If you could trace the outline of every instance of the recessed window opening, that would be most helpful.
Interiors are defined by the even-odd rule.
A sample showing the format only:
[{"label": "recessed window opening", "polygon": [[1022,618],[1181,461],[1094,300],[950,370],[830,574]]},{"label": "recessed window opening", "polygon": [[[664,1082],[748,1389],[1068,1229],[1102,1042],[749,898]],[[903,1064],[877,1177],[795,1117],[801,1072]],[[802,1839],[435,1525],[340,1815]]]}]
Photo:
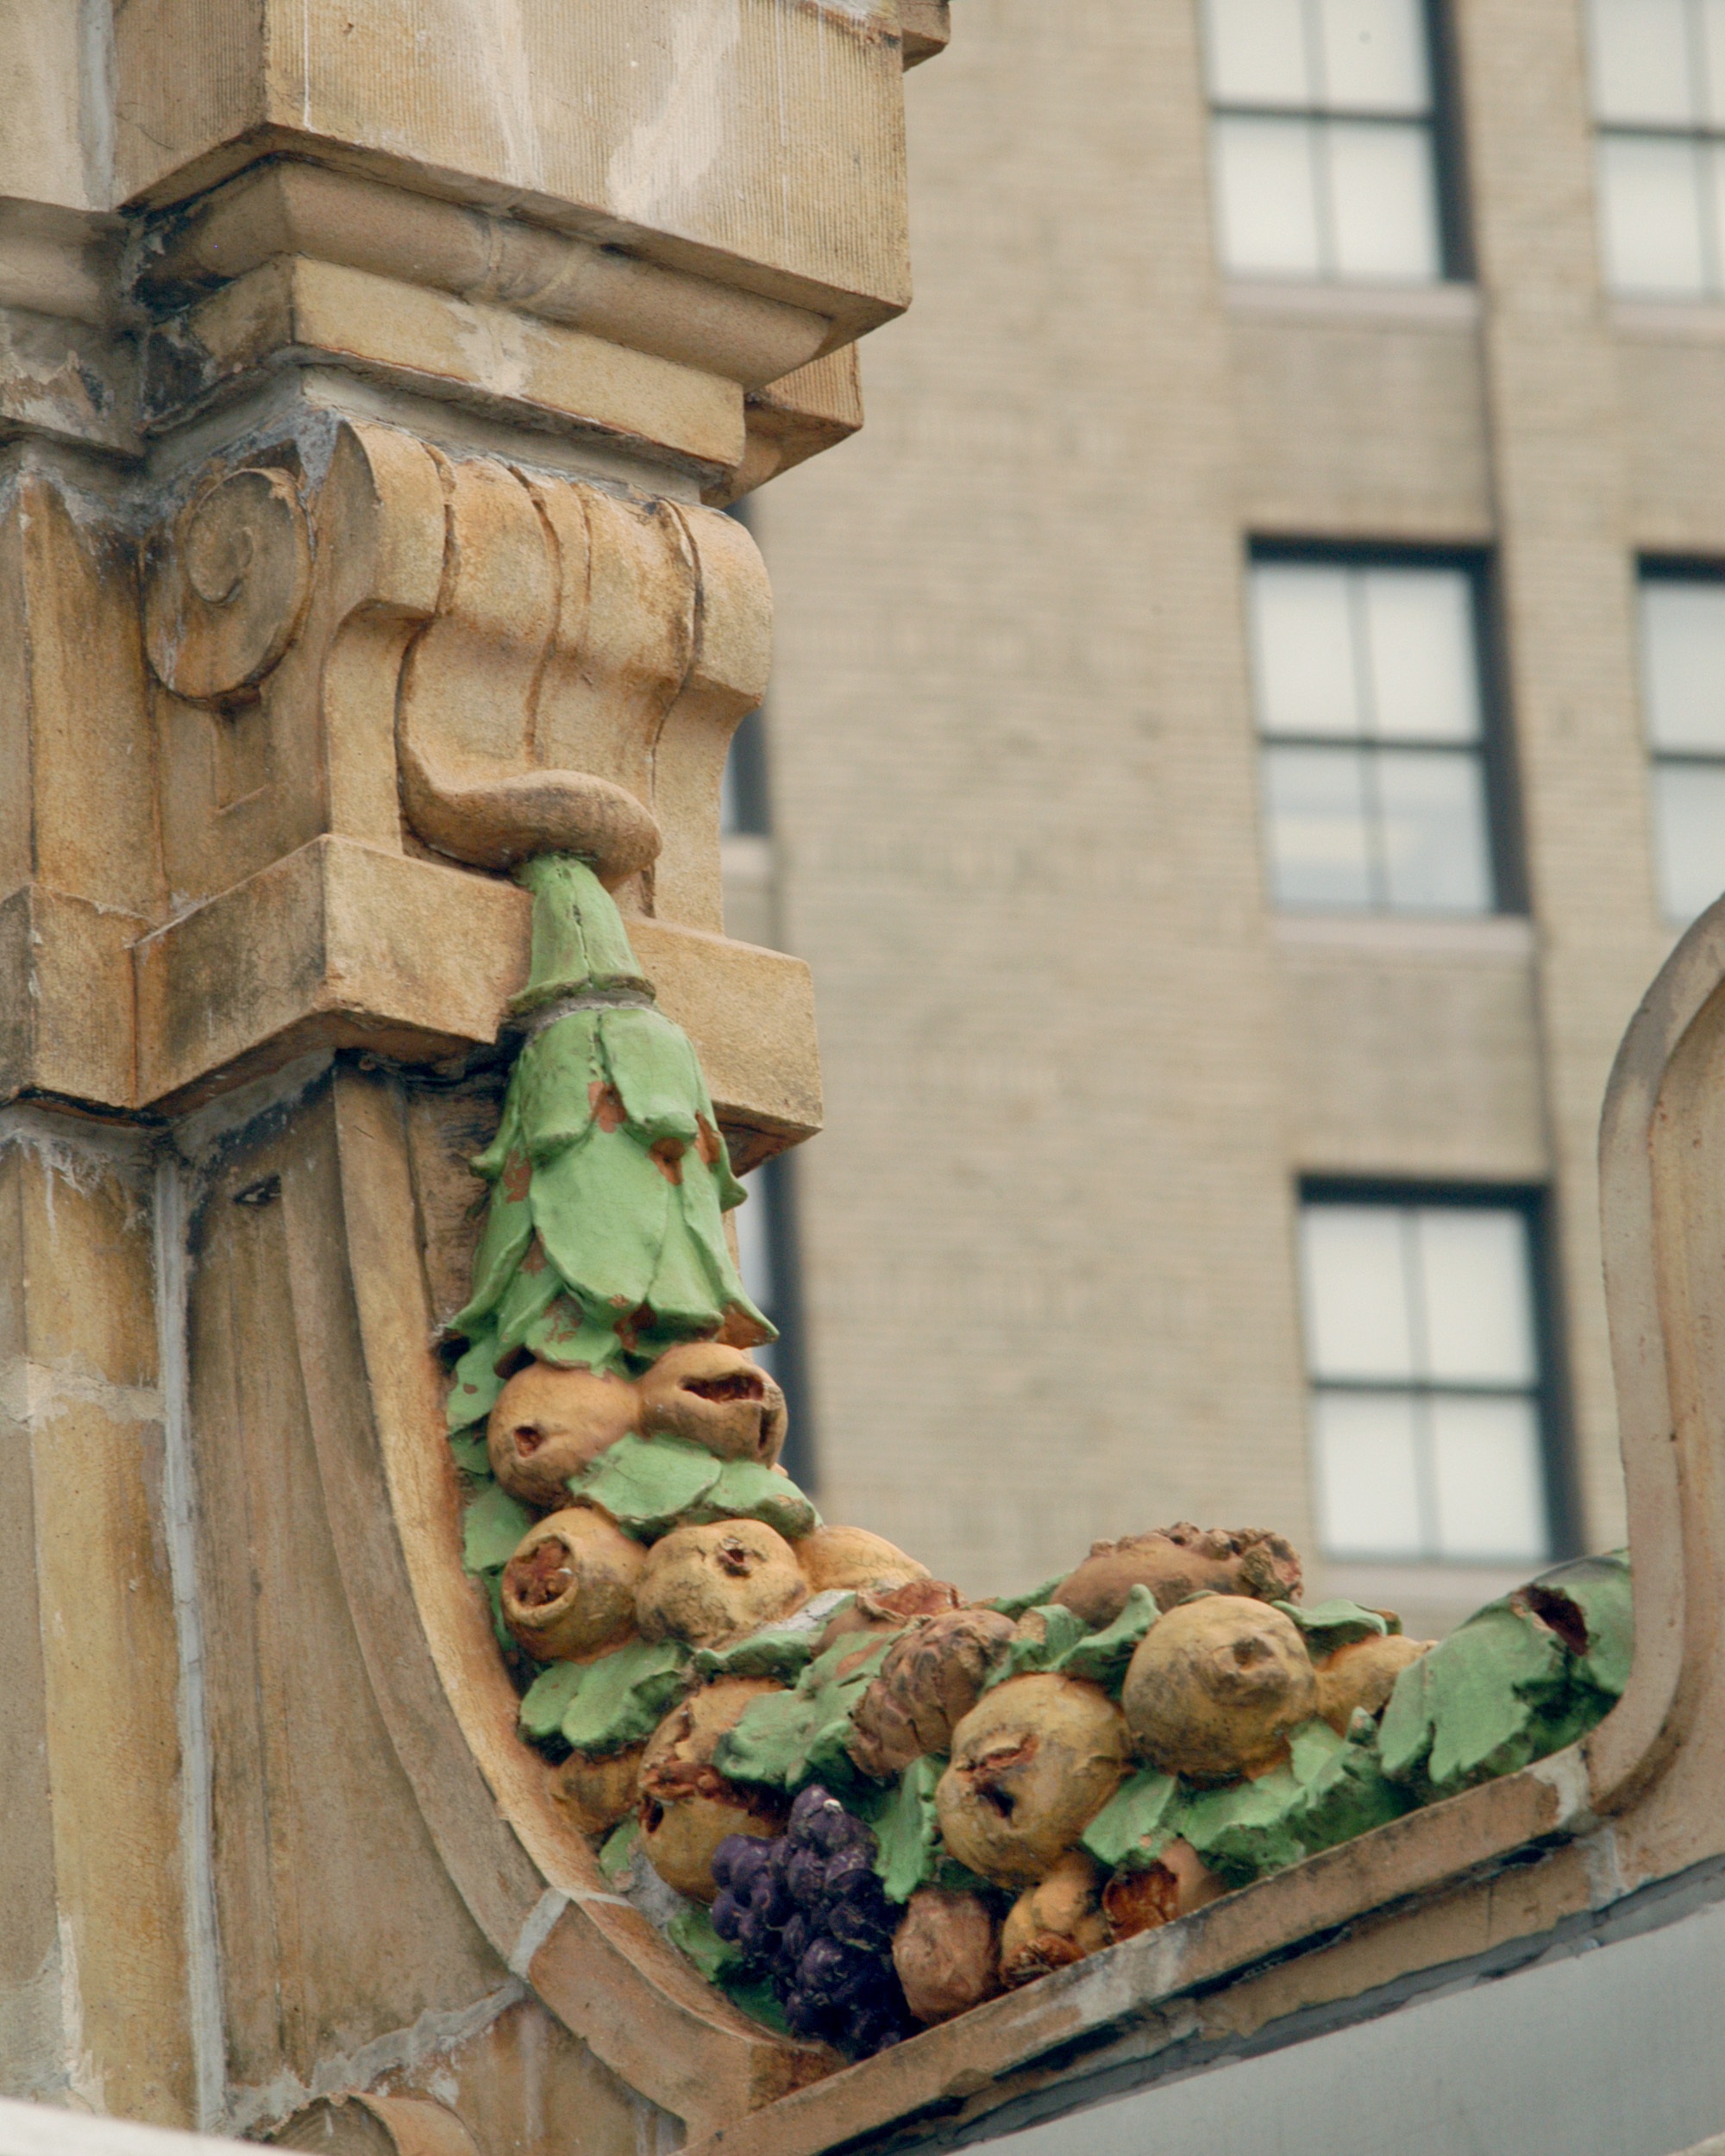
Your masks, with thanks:
[{"label": "recessed window opening", "polygon": [[1445,274],[1431,28],[1422,0],[1204,0],[1203,16],[1219,247],[1224,267],[1233,274],[1350,280],[1433,281]]},{"label": "recessed window opening", "polygon": [[1725,891],[1725,570],[1689,572],[1644,563],[1639,592],[1643,705],[1651,762],[1652,815],[1656,877],[1662,913],[1673,925],[1685,925]]},{"label": "recessed window opening", "polygon": [[1475,573],[1461,566],[1279,557],[1253,561],[1250,573],[1250,624],[1268,864],[1274,902],[1282,910],[1480,915],[1499,906]]},{"label": "recessed window opening", "polygon": [[1681,298],[1725,298],[1725,17],[1716,0],[1589,0],[1590,49],[1597,139],[1598,194],[1606,281],[1619,294]]},{"label": "recessed window opening", "polygon": [[1301,1208],[1300,1252],[1320,1540],[1331,1559],[1521,1564],[1551,1554],[1552,1511],[1547,1469],[1548,1396],[1541,1355],[1534,1225],[1527,1202],[1459,1200],[1436,1194],[1408,1200],[1308,1197]]}]

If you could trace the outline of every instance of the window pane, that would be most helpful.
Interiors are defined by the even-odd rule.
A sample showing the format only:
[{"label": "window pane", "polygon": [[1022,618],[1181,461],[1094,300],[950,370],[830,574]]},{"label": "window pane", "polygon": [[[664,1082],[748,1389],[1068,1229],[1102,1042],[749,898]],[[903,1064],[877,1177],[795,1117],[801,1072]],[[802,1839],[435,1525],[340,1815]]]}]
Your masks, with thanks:
[{"label": "window pane", "polygon": [[1427,1376],[1441,1382],[1533,1384],[1538,1377],[1526,1219],[1517,1210],[1451,1206],[1420,1208],[1414,1216],[1419,1294]]},{"label": "window pane", "polygon": [[1314,102],[1314,86],[1309,79],[1302,0],[1206,0],[1203,16],[1210,97],[1219,103],[1303,106]]},{"label": "window pane", "polygon": [[1699,116],[1692,92],[1684,0],[1590,0],[1590,54],[1596,116],[1608,122],[1684,123]]},{"label": "window pane", "polygon": [[1428,281],[1439,278],[1441,270],[1430,130],[1421,124],[1334,121],[1325,124],[1333,243],[1333,272],[1342,278],[1379,278]]},{"label": "window pane", "polygon": [[1518,1562],[1540,1559],[1547,1553],[1548,1534],[1537,1413],[1533,1401],[1523,1399],[1473,1399],[1437,1396],[1428,1401],[1439,1555],[1452,1560]]},{"label": "window pane", "polygon": [[1314,1446],[1320,1538],[1326,1554],[1333,1557],[1418,1557],[1427,1553],[1421,1524],[1414,1401],[1403,1395],[1319,1393],[1314,1401]]},{"label": "window pane", "polygon": [[1725,0],[1698,0],[1705,66],[1703,80],[1698,86],[1697,110],[1700,118],[1715,125],[1725,124]]},{"label": "window pane", "polygon": [[1302,1269],[1308,1364],[1315,1378],[1411,1378],[1416,1374],[1410,1329],[1405,1214],[1399,1206],[1320,1204],[1304,1206],[1301,1218]]},{"label": "window pane", "polygon": [[1327,109],[1417,113],[1427,110],[1430,99],[1423,9],[1418,0],[1318,0],[1323,68],[1322,101]]},{"label": "window pane", "polygon": [[1479,736],[1479,710],[1471,581],[1461,570],[1375,569],[1364,573],[1364,587],[1372,730],[1383,738],[1416,737],[1470,741]]},{"label": "window pane", "polygon": [[1649,738],[1657,748],[1725,752],[1725,583],[1647,578],[1640,586],[1642,654]]},{"label": "window pane", "polygon": [[1725,767],[1671,761],[1656,765],[1653,774],[1655,846],[1662,909],[1667,920],[1682,924],[1694,918],[1725,891]]},{"label": "window pane", "polygon": [[1364,788],[1364,752],[1352,749],[1270,747],[1264,751],[1264,779],[1268,848],[1273,896],[1278,906],[1299,909],[1364,909],[1374,903]]},{"label": "window pane", "polygon": [[1647,138],[1607,137],[1599,144],[1599,174],[1607,279],[1616,291],[1694,296],[1706,288],[1699,207],[1697,145]]},{"label": "window pane", "polygon": [[1386,904],[1390,910],[1477,913],[1492,910],[1493,896],[1488,845],[1483,773],[1477,755],[1465,752],[1387,749],[1373,752]]},{"label": "window pane", "polygon": [[1213,123],[1220,251],[1225,269],[1239,273],[1316,275],[1321,262],[1313,169],[1312,123],[1304,121],[1220,116]]},{"label": "window pane", "polygon": [[1349,592],[1350,573],[1336,567],[1268,563],[1253,567],[1250,589],[1259,724],[1264,733],[1354,736],[1364,730],[1355,686],[1355,649]]}]

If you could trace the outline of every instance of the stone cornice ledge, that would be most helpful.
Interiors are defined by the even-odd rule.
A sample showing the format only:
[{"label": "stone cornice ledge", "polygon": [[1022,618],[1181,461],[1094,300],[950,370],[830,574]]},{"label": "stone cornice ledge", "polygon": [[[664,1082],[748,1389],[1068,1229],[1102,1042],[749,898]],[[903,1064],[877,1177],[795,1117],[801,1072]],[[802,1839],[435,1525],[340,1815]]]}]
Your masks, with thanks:
[{"label": "stone cornice ledge", "polygon": [[[414,1062],[461,1056],[496,1038],[508,998],[525,977],[530,900],[518,887],[336,838],[319,838],[136,943],[138,1105],[176,1112],[319,1047],[356,1047]],[[722,1119],[744,1168],[818,1129],[821,1110],[812,986],[802,961],[670,923],[631,916],[628,925],[638,955],[666,1009],[696,1040]]]}]

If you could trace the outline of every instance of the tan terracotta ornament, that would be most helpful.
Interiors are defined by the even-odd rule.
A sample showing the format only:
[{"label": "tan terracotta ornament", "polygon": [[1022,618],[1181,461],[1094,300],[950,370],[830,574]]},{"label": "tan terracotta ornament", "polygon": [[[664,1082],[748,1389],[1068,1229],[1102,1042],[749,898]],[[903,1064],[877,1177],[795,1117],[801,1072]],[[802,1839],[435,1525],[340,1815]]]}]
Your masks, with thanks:
[{"label": "tan terracotta ornament", "polygon": [[787,1430],[784,1394],[775,1380],[739,1350],[713,1340],[681,1344],[662,1354],[638,1382],[643,1435],[673,1435],[699,1445],[719,1458],[751,1460],[768,1466],[777,1462]]},{"label": "tan terracotta ornament", "polygon": [[637,1589],[647,1563],[646,1553],[603,1514],[586,1507],[568,1507],[541,1520],[525,1536],[501,1575],[501,1602],[504,1621],[523,1650],[538,1663],[580,1659],[622,1645],[635,1629]]},{"label": "tan terracotta ornament", "polygon": [[508,1380],[491,1412],[486,1430],[487,1452],[492,1474],[507,1492],[541,1509],[566,1505],[568,1500],[568,1481],[637,1426],[641,1407],[634,1387],[625,1381],[579,1369],[565,1369],[531,1361]]},{"label": "tan terracotta ornament", "polygon": [[576,1752],[549,1771],[553,1801],[571,1825],[586,1836],[603,1835],[628,1816],[637,1805],[644,1746],[639,1745],[597,1759]]},{"label": "tan terracotta ornament", "polygon": [[946,1753],[951,1747],[954,1728],[974,1708],[987,1677],[1003,1659],[1015,1632],[1012,1620],[996,1612],[979,1608],[950,1611],[918,1620],[894,1644],[860,1703],[853,1710],[849,1750],[855,1763],[869,1775],[884,1778],[898,1774],[923,1753]]},{"label": "tan terracotta ornament", "polygon": [[1240,1596],[1208,1595],[1176,1607],[1154,1626],[1134,1652],[1125,1682],[1121,1700],[1136,1753],[1157,1768],[1204,1783],[1264,1771],[1284,1758],[1292,1730],[1317,1714],[1318,1683],[1302,1636],[1289,1617],[1264,1603]]},{"label": "tan terracotta ornament", "polygon": [[1070,1851],[1060,1858],[1044,1878],[1020,1895],[1006,1918],[1000,1936],[1000,1976],[1007,1987],[1017,1987],[1079,1960],[1112,1943],[1109,1922],[1101,1903],[1101,1873],[1094,1861],[1082,1852]]},{"label": "tan terracotta ornament", "polygon": [[1127,1768],[1126,1730],[1120,1711],[1098,1685],[1057,1675],[1033,1674],[1008,1680],[987,1693],[954,1732],[950,1764],[938,1783],[937,1808],[942,1836],[950,1852],[969,1869],[998,1885],[1023,1888],[1043,1878],[1115,1791]]},{"label": "tan terracotta ornament", "polygon": [[1283,1538],[1262,1529],[1205,1530],[1183,1521],[1168,1528],[1093,1545],[1088,1558],[1057,1588],[1052,1599],[1100,1628],[1119,1618],[1132,1585],[1146,1586],[1164,1614],[1194,1593],[1208,1592],[1265,1600],[1297,1600],[1302,1589],[1299,1556]]},{"label": "tan terracotta ornament", "polygon": [[788,1543],[761,1520],[738,1519],[675,1529],[655,1544],[646,1561],[636,1597],[637,1619],[643,1634],[649,1639],[678,1639],[697,1646],[716,1647],[734,1641],[800,1607],[810,1593]]},{"label": "tan terracotta ornament", "polygon": [[680,1892],[709,1904],[719,1891],[712,1870],[712,1856],[723,1840],[733,1834],[769,1837],[780,1833],[783,1810],[757,1791],[744,1789],[724,1779],[712,1763],[718,1741],[756,1699],[783,1689],[768,1679],[722,1678],[692,1695],[667,1718],[647,1746],[641,1764],[639,1809],[642,1846],[660,1877]]},{"label": "tan terracotta ornament", "polygon": [[1435,1643],[1393,1633],[1360,1639],[1343,1645],[1317,1666],[1318,1713],[1339,1734],[1346,1734],[1354,1711],[1363,1709],[1376,1718],[1383,1714],[1400,1673],[1430,1651]]},{"label": "tan terracotta ornament", "polygon": [[1119,1871],[1104,1889],[1101,1900],[1113,1940],[1120,1940],[1178,1920],[1226,1893],[1225,1883],[1205,1866],[1190,1844],[1176,1838],[1166,1843],[1155,1861],[1142,1869]]},{"label": "tan terracotta ornament", "polygon": [[992,1996],[1000,1990],[998,1926],[987,1902],[977,1893],[926,1886],[912,1896],[893,1943],[892,1958],[911,2013],[918,2021],[930,2025],[948,2020]]},{"label": "tan terracotta ornament", "polygon": [[812,1593],[893,1587],[930,1577],[929,1570],[881,1537],[860,1528],[823,1525],[797,1544],[797,1555]]}]

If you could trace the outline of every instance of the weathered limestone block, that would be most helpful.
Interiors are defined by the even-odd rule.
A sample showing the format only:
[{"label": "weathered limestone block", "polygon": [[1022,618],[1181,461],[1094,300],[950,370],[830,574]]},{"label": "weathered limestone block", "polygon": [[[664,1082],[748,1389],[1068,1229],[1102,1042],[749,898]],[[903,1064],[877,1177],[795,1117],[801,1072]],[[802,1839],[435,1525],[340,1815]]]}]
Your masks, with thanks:
[{"label": "weathered limestone block", "polygon": [[7,1732],[0,1758],[6,1829],[0,1836],[0,2073],[9,2091],[171,2123],[194,2115],[194,2065],[187,1971],[180,1658],[174,1603],[187,1584],[172,1549],[179,1516],[173,1465],[165,1456],[164,1400],[154,1302],[151,1160],[139,1139],[15,1108],[0,1114],[0,1651]]}]

